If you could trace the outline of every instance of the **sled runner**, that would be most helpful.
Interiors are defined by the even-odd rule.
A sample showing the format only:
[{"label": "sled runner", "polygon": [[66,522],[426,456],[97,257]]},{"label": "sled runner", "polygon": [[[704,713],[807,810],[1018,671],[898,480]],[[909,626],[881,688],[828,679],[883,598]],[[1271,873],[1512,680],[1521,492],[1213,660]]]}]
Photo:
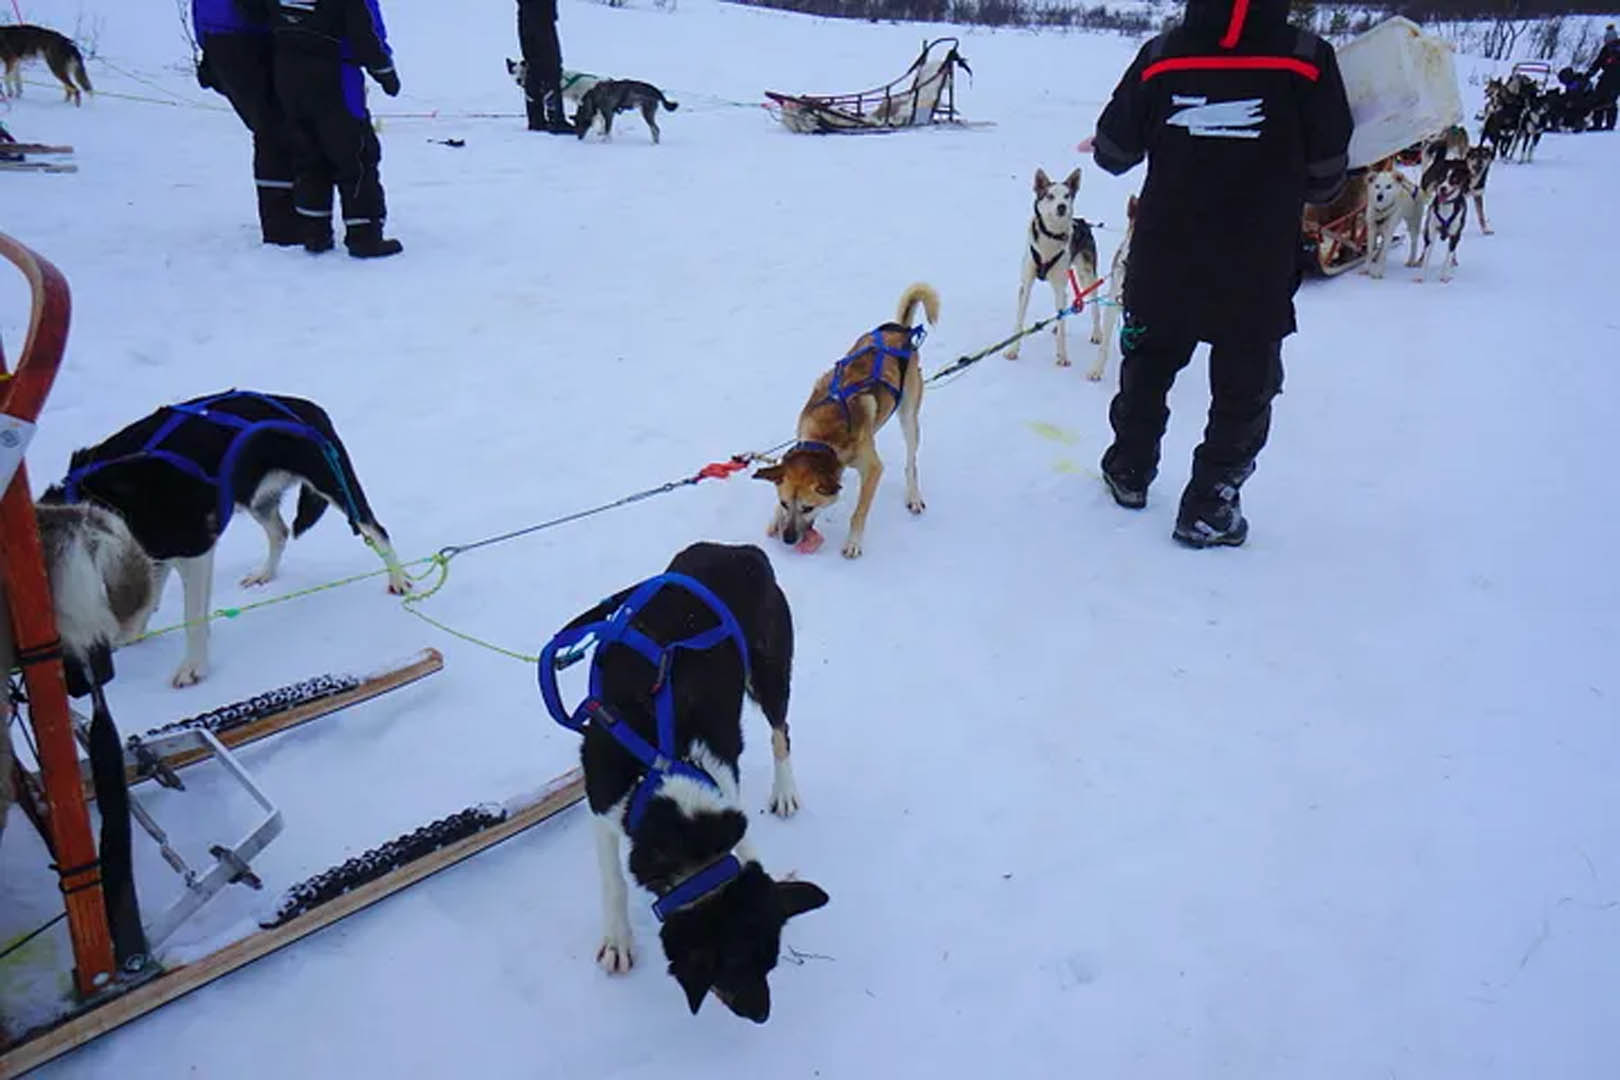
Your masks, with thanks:
[{"label": "sled runner", "polygon": [[826,95],[798,95],[767,91],[767,108],[787,129],[797,133],[864,133],[892,131],[912,127],[940,124],[969,125],[959,116],[955,99],[955,72],[958,67],[972,75],[968,62],[959,54],[957,37],[943,37],[925,43],[920,54],[902,76],[883,86],[857,93]]},{"label": "sled runner", "polygon": [[61,173],[77,172],[77,165],[56,161],[45,162],[28,160],[30,156],[60,156],[73,154],[73,147],[19,142],[0,124],[0,171],[31,171]]}]

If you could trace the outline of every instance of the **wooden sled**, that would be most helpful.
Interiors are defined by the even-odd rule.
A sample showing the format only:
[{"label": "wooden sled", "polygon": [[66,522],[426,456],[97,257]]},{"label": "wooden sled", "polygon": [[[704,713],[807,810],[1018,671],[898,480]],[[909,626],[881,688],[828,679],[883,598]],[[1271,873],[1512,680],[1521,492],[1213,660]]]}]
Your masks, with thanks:
[{"label": "wooden sled", "polygon": [[966,60],[959,54],[957,37],[943,37],[925,43],[920,54],[902,76],[883,86],[857,93],[826,95],[798,95],[767,91],[767,110],[789,130],[798,133],[877,133],[938,124],[966,125],[956,107],[954,78],[957,67],[972,74]]}]

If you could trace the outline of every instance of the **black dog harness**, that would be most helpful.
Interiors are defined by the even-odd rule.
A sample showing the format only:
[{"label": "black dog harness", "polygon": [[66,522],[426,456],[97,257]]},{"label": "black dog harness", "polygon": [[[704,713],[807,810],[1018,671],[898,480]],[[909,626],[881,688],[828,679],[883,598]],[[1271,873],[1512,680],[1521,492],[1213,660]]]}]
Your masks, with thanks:
[{"label": "black dog harness", "polygon": [[[170,414],[139,450],[118,457],[89,463],[72,470],[63,482],[64,500],[72,504],[83,500],[83,481],[105,468],[144,459],[158,459],[214,488],[217,499],[218,531],[223,532],[233,513],[236,500],[229,484],[243,449],[252,438],[264,431],[278,431],[309,440],[319,447],[343,493],[351,526],[359,522],[357,506],[334,445],[325,435],[298,417],[289,407],[261,392],[232,390],[200,400],[162,407]],[[215,472],[210,473],[203,465],[162,445],[174,432],[189,420],[201,420],[235,432]],[[209,406],[244,399],[259,401],[284,415],[287,419],[250,420]]]}]

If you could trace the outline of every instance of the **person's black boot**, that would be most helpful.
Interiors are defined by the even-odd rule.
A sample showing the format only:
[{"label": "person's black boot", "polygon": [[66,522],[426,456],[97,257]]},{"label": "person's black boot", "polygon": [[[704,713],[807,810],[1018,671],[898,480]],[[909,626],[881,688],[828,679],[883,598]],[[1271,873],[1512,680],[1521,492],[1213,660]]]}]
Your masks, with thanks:
[{"label": "person's black boot", "polygon": [[305,250],[311,254],[320,254],[331,250],[334,246],[334,235],[330,219],[302,217],[299,230]]},{"label": "person's black boot", "polygon": [[377,222],[347,226],[345,244],[350,255],[357,258],[378,258],[399,254],[403,249],[402,243],[396,239],[384,238],[382,224]]},{"label": "person's black boot", "polygon": [[305,243],[306,237],[302,220],[295,210],[291,187],[278,188],[258,187],[258,212],[261,225],[261,237],[264,244],[280,246],[298,246]]},{"label": "person's black boot", "polygon": [[1238,546],[1244,543],[1248,530],[1248,524],[1242,513],[1239,489],[1254,469],[1252,464],[1234,476],[1202,484],[1195,478],[1184,490],[1172,535],[1177,542],[1192,548],[1204,548],[1218,546]]},{"label": "person's black boot", "polygon": [[1142,509],[1146,506],[1148,488],[1152,480],[1152,476],[1135,469],[1128,468],[1116,459],[1114,448],[1110,447],[1100,462],[1101,475],[1113,498],[1119,506],[1129,509]]},{"label": "person's black boot", "polygon": [[576,135],[575,126],[566,117],[561,89],[551,89],[544,92],[542,104],[543,124],[541,129],[547,133],[563,135]]}]

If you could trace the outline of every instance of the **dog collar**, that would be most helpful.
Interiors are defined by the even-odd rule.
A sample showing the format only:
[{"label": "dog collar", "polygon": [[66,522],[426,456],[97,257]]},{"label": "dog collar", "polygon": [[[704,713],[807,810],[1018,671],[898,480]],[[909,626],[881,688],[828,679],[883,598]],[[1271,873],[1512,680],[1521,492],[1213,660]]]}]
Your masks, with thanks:
[{"label": "dog collar", "polygon": [[700,869],[680,882],[667,893],[657,899],[652,906],[653,912],[660,922],[665,921],[670,914],[699,902],[737,878],[741,874],[742,863],[734,853],[728,852],[724,856]]},{"label": "dog collar", "polygon": [[1045,227],[1037,203],[1033,219],[1034,228],[1042,235],[1053,240],[1068,242],[1072,233],[1072,218],[1070,235],[1061,235],[1048,231]]},{"label": "dog collar", "polygon": [[834,447],[824,442],[809,440],[802,440],[795,443],[788,453],[800,452],[825,453],[837,458],[837,453]]}]

